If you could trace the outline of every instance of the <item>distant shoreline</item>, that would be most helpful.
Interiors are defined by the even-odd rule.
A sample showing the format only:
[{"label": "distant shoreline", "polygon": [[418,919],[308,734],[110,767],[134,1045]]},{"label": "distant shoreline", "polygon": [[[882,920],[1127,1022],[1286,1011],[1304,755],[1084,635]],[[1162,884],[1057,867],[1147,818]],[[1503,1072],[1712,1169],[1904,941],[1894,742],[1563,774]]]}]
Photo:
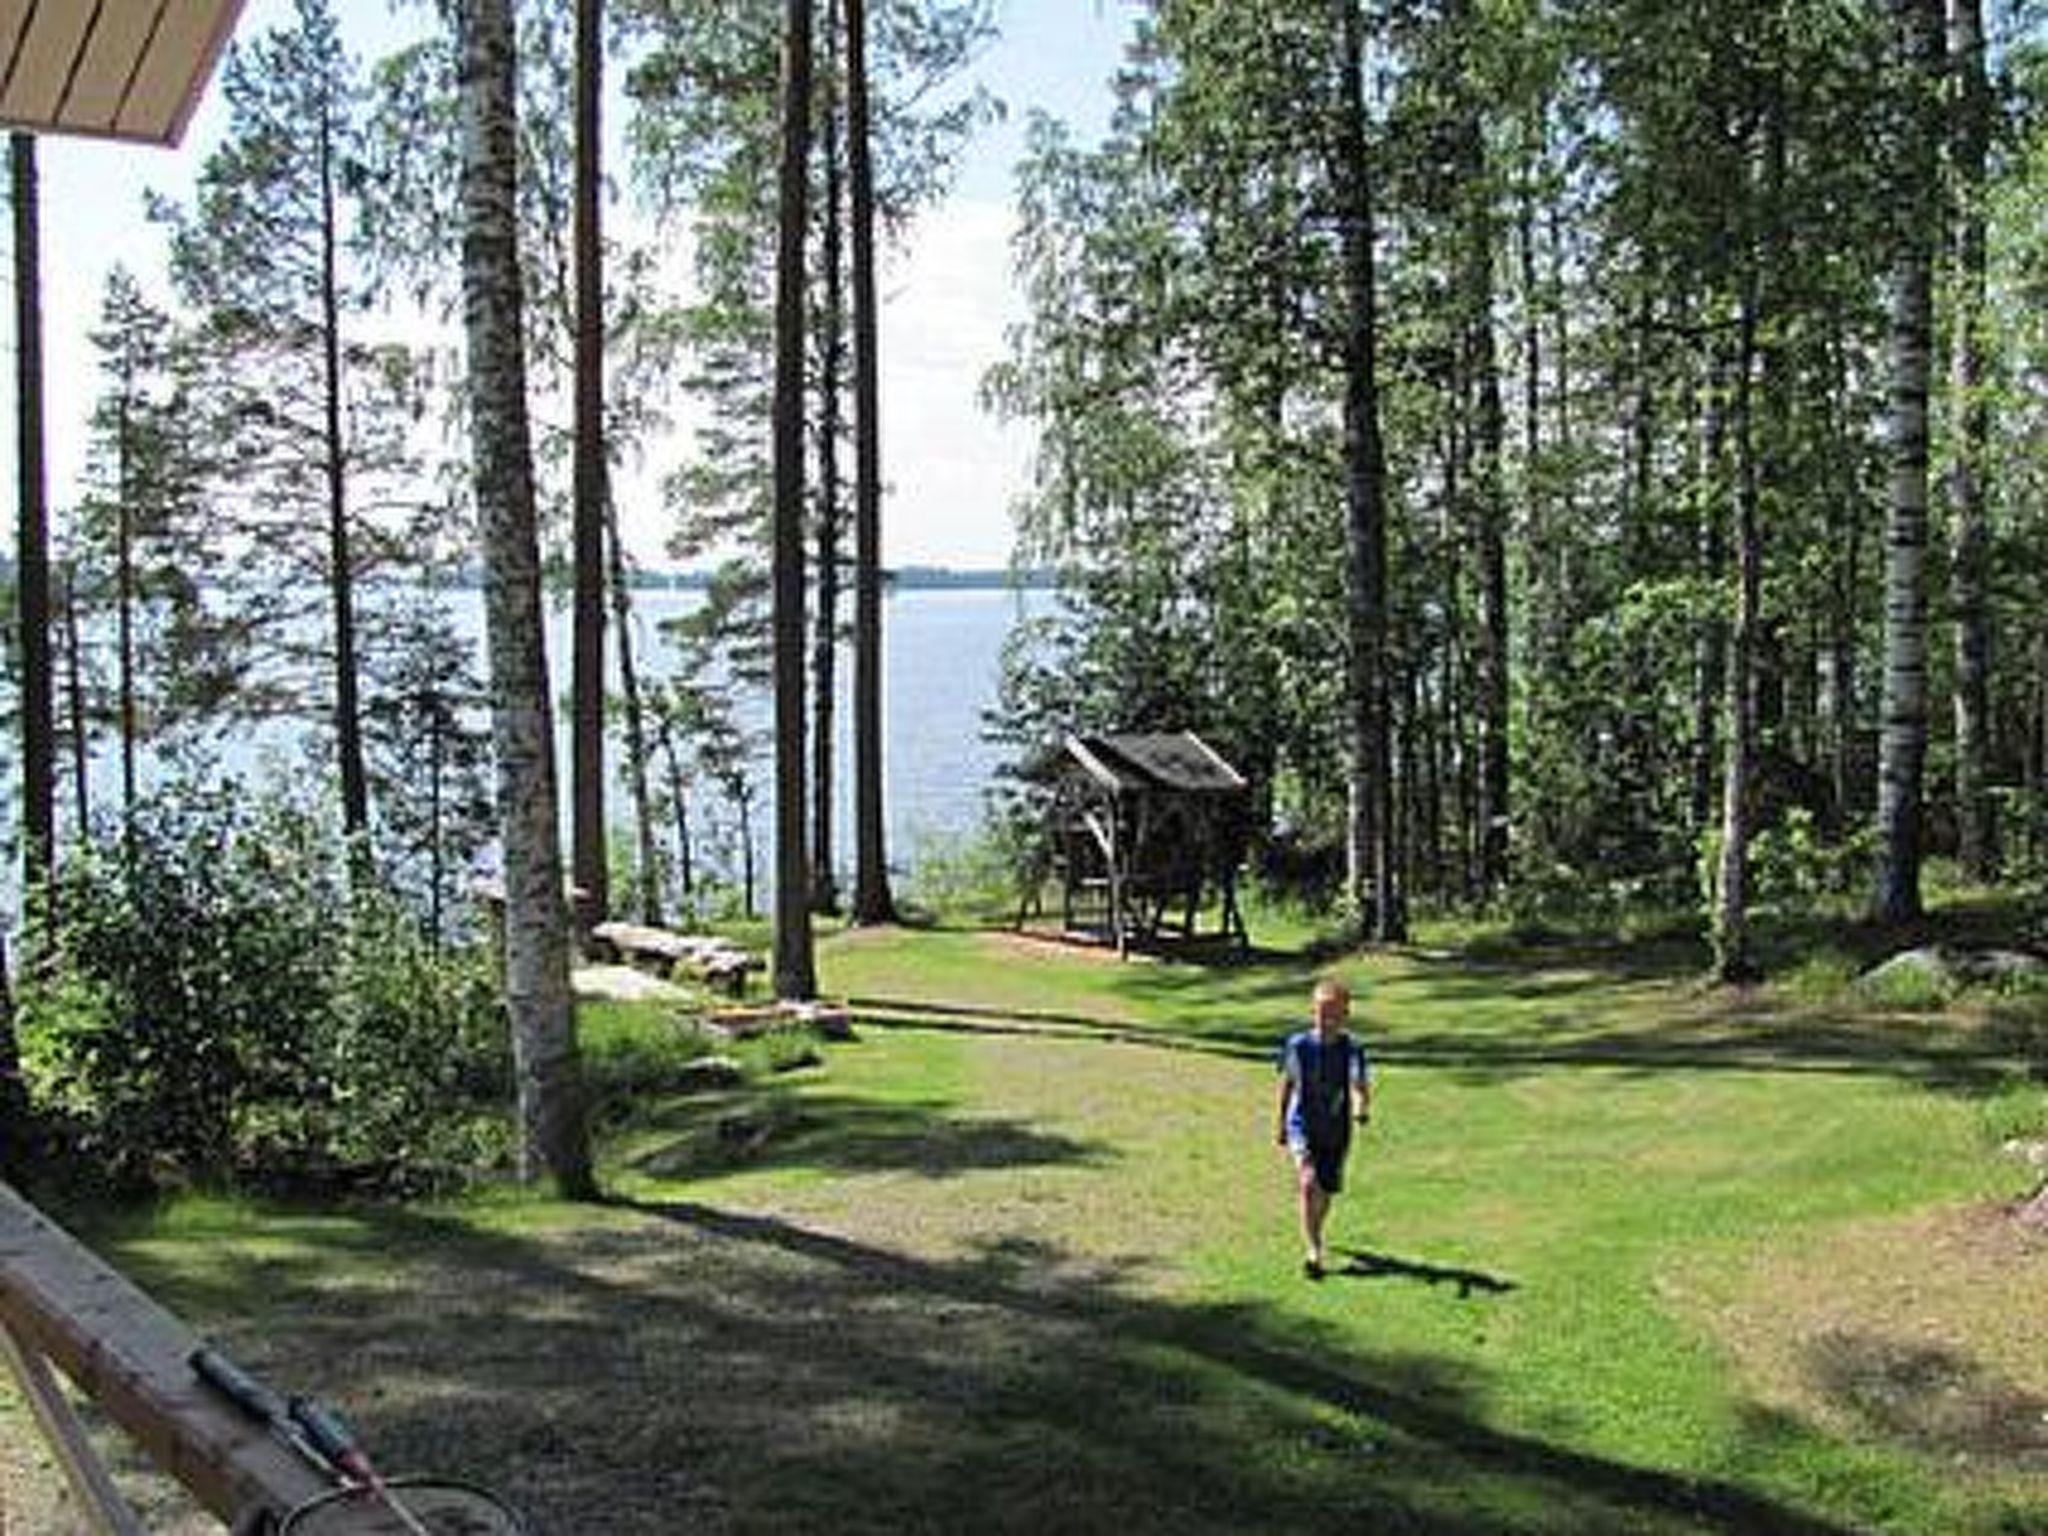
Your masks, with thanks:
[{"label": "distant shoreline", "polygon": [[[1055,591],[1062,585],[1057,571],[1043,567],[1015,570],[1004,568],[959,568],[913,565],[884,571],[884,586],[888,592],[931,590],[982,591]],[[671,570],[638,569],[628,572],[627,585],[633,591],[701,591],[710,587],[717,573],[704,569],[680,568]],[[484,587],[484,576],[480,567],[464,566],[451,577],[445,576],[433,584],[443,590],[478,591]],[[402,568],[371,573],[363,582],[369,587],[410,585]],[[545,588],[552,594],[569,590],[567,572],[553,567],[544,574]],[[0,586],[15,582],[16,567],[12,558],[0,555]],[[851,590],[850,575],[842,591]]]},{"label": "distant shoreline", "polygon": [[[961,591],[1054,591],[1061,585],[1058,571],[1043,567],[1021,570],[980,568],[968,569],[914,565],[884,571],[885,590],[891,592],[944,590]],[[692,568],[665,570],[640,568],[628,572],[627,585],[631,591],[704,591],[718,578],[715,571]],[[448,590],[481,590],[485,580],[479,567],[466,566],[437,584]],[[566,570],[550,567],[543,576],[547,592],[557,595],[570,589]],[[371,578],[370,585],[396,578],[403,583],[400,573],[384,572]],[[8,562],[0,558],[0,580],[10,572]],[[849,574],[841,592],[850,592],[851,578]]]},{"label": "distant shoreline", "polygon": [[[1048,569],[968,569],[916,565],[887,570],[884,574],[885,587],[892,591],[929,590],[1054,590],[1059,584],[1057,573]],[[629,572],[628,586],[635,590],[702,590],[710,586],[716,573],[698,569],[644,570]]]}]

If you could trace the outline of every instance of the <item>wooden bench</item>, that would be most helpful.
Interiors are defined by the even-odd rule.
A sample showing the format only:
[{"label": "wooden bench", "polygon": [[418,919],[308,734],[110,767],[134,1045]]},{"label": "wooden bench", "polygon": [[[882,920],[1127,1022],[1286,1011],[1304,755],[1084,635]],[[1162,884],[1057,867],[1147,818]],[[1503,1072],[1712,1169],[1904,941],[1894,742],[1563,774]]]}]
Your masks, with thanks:
[{"label": "wooden bench", "polygon": [[302,1459],[203,1385],[187,1363],[200,1338],[7,1186],[0,1184],[0,1365],[10,1366],[77,1496],[98,1530],[141,1535],[144,1529],[127,1507],[50,1368],[54,1367],[222,1523],[253,1529],[260,1514],[279,1516],[331,1487]]},{"label": "wooden bench", "polygon": [[728,940],[713,936],[684,934],[651,926],[621,922],[608,922],[595,925],[590,933],[594,949],[668,978],[680,974],[694,977],[735,998],[743,996],[748,974],[766,969],[763,958]]},{"label": "wooden bench", "polygon": [[[299,1430],[280,1428],[287,1401],[235,1369],[179,1320],[5,1184],[0,1184],[0,1377],[10,1370],[92,1529],[106,1536],[148,1536],[59,1378],[59,1374],[235,1536],[305,1528],[296,1515],[318,1508],[313,1524],[331,1536],[369,1536],[394,1530],[399,1506],[388,1500],[337,1496],[346,1474]],[[417,1529],[478,1531],[527,1530],[514,1512],[468,1485],[410,1479],[404,1493]]]}]

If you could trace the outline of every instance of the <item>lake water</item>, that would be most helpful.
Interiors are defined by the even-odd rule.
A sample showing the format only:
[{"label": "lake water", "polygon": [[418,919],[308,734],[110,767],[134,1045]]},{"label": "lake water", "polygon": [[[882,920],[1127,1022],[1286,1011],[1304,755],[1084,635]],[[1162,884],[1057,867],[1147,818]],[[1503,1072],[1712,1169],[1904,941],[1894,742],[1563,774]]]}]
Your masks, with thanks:
[{"label": "lake water", "polygon": [[[1003,645],[1019,620],[1050,613],[1057,598],[1045,590],[915,588],[889,594],[884,611],[885,810],[891,866],[899,872],[916,868],[919,858],[971,838],[982,824],[984,798],[1000,753],[983,739],[984,713],[996,702]],[[274,720],[239,726],[214,740],[220,770],[257,777],[304,771],[305,725]],[[641,590],[634,593],[635,657],[642,676],[671,676],[676,658],[660,636],[660,625],[701,605],[702,594],[692,590]],[[851,654],[842,650],[838,680],[835,863],[850,890],[852,858]],[[759,728],[762,749],[755,773],[757,895],[765,902],[771,885],[773,776],[769,697],[743,700],[744,715]],[[548,659],[554,689],[560,781],[565,801],[568,788],[566,705],[569,691],[570,623],[566,603],[549,606]],[[455,625],[476,645],[476,676],[486,677],[481,592],[472,590],[449,595]],[[632,809],[616,730],[607,747],[615,779],[606,808],[622,843],[630,844]],[[92,793],[102,808],[118,793],[118,763],[111,744],[102,741],[91,766]],[[709,787],[696,786],[698,830],[731,830],[730,810],[707,800]],[[0,880],[0,923],[13,917],[15,871],[10,865]],[[144,754],[144,785],[156,780],[164,765]],[[607,631],[608,666],[616,670],[616,638]],[[4,796],[11,817],[16,786],[9,781]]]},{"label": "lake water", "polygon": [[[1000,754],[983,739],[983,714],[996,703],[1002,648],[1016,622],[1049,613],[1057,599],[1048,591],[917,588],[890,593],[884,608],[884,777],[890,863],[898,869],[914,868],[919,856],[971,837],[981,826],[984,798]],[[636,665],[652,676],[669,676],[674,660],[657,638],[662,620],[684,615],[703,601],[695,591],[643,590],[634,592]],[[835,864],[850,880],[852,853],[851,653],[843,648],[839,667]],[[757,777],[757,843],[764,890],[772,841],[772,752],[764,746]],[[566,611],[549,610],[548,656],[558,700],[567,698],[570,633]],[[623,782],[612,791],[607,812],[622,827],[629,825],[630,803]],[[464,593],[464,625],[481,640],[480,598]],[[769,699],[753,701],[764,729],[769,716]],[[611,743],[611,761],[619,762],[618,743]],[[607,639],[615,663],[615,637]]]}]

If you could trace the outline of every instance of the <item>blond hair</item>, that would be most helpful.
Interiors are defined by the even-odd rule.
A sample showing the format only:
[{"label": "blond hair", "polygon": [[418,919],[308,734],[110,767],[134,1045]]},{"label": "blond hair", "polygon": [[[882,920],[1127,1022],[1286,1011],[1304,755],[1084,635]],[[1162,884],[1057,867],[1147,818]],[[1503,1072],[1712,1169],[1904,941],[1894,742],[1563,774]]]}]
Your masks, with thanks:
[{"label": "blond hair", "polygon": [[1348,982],[1340,976],[1333,974],[1327,974],[1318,978],[1314,986],[1313,1001],[1319,1003],[1325,1000],[1335,1000],[1340,999],[1348,1003],[1353,997],[1352,989]]}]

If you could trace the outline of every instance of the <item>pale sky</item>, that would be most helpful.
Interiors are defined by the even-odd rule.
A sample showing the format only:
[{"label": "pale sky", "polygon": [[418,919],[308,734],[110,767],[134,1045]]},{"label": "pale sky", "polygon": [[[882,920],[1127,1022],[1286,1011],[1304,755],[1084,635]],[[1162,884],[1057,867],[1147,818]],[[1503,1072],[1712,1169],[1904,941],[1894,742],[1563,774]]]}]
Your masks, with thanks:
[{"label": "pale sky", "polygon": [[[1010,275],[1011,174],[1033,106],[1063,118],[1084,138],[1100,133],[1110,109],[1109,82],[1138,7],[1132,0],[996,0],[1001,35],[969,72],[1008,104],[1007,120],[983,132],[969,152],[953,196],[925,215],[881,274],[885,562],[894,565],[1000,566],[1011,553],[1010,505],[1026,479],[1031,444],[1026,429],[1000,427],[976,403],[980,375],[1003,355],[1003,328],[1022,314]],[[221,130],[224,115],[217,88],[210,90],[179,150],[51,138],[40,143],[50,495],[55,509],[69,508],[83,459],[84,423],[101,386],[85,333],[95,324],[106,272],[122,260],[152,288],[159,288],[164,239],[141,215],[144,187],[187,201],[197,167]],[[394,33],[385,0],[336,0],[350,46],[361,56],[381,52]],[[661,516],[629,476],[621,485],[628,545],[648,563],[663,564]],[[288,0],[249,0],[237,36],[251,39],[288,15]],[[0,462],[12,483],[12,354],[0,385],[9,403]]]}]

